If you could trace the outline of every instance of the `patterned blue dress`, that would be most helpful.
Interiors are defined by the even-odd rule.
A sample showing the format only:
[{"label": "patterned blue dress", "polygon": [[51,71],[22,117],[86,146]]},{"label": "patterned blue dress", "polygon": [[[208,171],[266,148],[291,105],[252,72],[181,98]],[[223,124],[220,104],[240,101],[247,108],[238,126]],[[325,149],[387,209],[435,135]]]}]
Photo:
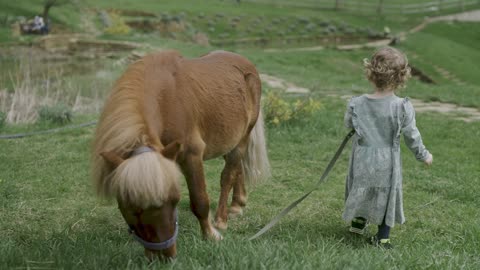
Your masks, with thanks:
[{"label": "patterned blue dress", "polygon": [[405,143],[419,161],[428,159],[429,153],[423,144],[421,136],[416,126],[414,109],[408,98],[400,98],[394,95],[378,99],[371,98],[365,95],[353,97],[348,104],[344,120],[347,128],[353,128],[357,131],[353,138],[348,174],[346,179],[345,208],[343,217],[347,222],[356,217],[364,217],[371,223],[379,225],[385,220],[386,225],[393,227],[395,223],[403,224],[405,220],[403,210],[402,187],[402,168],[400,153],[400,137],[403,133]]}]

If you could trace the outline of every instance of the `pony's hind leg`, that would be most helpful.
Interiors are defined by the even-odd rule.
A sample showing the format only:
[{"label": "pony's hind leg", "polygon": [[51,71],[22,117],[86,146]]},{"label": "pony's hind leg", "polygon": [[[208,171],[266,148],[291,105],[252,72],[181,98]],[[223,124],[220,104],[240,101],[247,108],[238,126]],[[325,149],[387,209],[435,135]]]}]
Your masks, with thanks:
[{"label": "pony's hind leg", "polygon": [[222,236],[212,225],[209,219],[209,198],[207,193],[203,165],[203,161],[201,157],[197,155],[187,155],[185,159],[181,164],[182,169],[187,181],[190,199],[190,206],[194,214],[197,218],[200,224],[202,233],[205,238],[216,240],[222,240]]},{"label": "pony's hind leg", "polygon": [[221,191],[217,210],[215,220],[215,226],[220,229],[223,230],[227,229],[227,220],[228,216],[227,209],[227,205],[230,192],[238,179],[243,179],[243,174],[241,162],[242,153],[238,146],[228,154],[224,156],[225,162],[225,166],[222,172],[221,177]]},{"label": "pony's hind leg", "polygon": [[243,214],[243,210],[246,205],[247,199],[247,192],[245,186],[245,181],[244,176],[242,173],[241,177],[238,177],[234,185],[233,190],[233,195],[231,205],[229,211],[229,217],[232,218],[239,216]]}]

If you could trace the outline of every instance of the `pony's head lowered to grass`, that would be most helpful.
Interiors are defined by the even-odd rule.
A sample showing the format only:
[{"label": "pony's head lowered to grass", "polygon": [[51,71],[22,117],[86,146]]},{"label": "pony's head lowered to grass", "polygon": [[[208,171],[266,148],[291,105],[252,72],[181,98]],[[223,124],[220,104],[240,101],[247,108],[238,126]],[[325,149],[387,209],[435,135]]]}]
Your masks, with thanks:
[{"label": "pony's head lowered to grass", "polygon": [[139,242],[144,245],[147,257],[153,258],[155,254],[173,258],[176,254],[176,239],[178,230],[176,205],[180,199],[180,193],[178,185],[178,180],[180,173],[174,161],[176,155],[181,145],[177,143],[172,143],[159,152],[149,147],[143,146],[135,149],[128,158],[124,159],[112,152],[105,152],[99,153],[113,170],[99,191],[110,197],[116,197],[120,210],[134,237]]}]

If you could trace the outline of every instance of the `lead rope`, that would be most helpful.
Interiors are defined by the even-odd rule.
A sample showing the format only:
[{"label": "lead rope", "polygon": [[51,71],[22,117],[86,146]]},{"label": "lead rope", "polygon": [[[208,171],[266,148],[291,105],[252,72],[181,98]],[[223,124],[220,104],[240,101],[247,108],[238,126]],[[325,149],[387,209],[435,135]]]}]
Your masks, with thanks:
[{"label": "lead rope", "polygon": [[355,134],[355,130],[351,130],[346,136],[339,147],[334,156],[330,161],[327,167],[323,173],[321,177],[314,187],[308,192],[298,199],[293,202],[278,214],[272,220],[253,236],[247,240],[253,240],[265,233],[278,223],[280,219],[286,215],[301,202],[308,197],[311,193],[317,189],[320,184],[322,184],[335,164],[342,152],[345,146],[351,137]]}]

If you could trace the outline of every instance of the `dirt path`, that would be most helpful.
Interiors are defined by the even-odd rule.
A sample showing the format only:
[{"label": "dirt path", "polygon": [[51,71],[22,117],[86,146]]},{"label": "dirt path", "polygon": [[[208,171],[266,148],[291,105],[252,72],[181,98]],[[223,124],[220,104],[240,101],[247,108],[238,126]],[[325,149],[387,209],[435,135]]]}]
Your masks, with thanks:
[{"label": "dirt path", "polygon": [[454,14],[443,16],[433,17],[426,20],[432,22],[443,21],[451,21],[472,22],[480,22],[480,10],[473,10],[471,11]]},{"label": "dirt path", "polygon": [[448,115],[454,117],[454,119],[461,120],[465,122],[471,122],[480,121],[480,112],[478,109],[459,106],[455,104],[438,102],[424,102],[420,100],[415,99],[411,99],[414,106],[416,112],[434,112],[443,114]]},{"label": "dirt path", "polygon": [[[424,29],[427,25],[431,23],[444,21],[449,22],[455,21],[466,22],[480,22],[480,10],[475,10],[471,11],[465,12],[460,13],[442,16],[427,18],[419,25],[409,30],[408,33],[409,34],[415,33],[420,31]],[[405,33],[401,33],[404,35],[401,37],[405,38]]]},{"label": "dirt path", "polygon": [[[480,109],[465,107],[450,103],[438,102],[427,102],[417,99],[411,99],[417,113],[432,112],[443,114],[457,120],[460,120],[466,122],[473,122],[480,121]],[[310,89],[300,87],[281,78],[266,74],[260,74],[261,81],[272,88],[282,90],[287,93],[302,94],[307,94],[311,93]],[[349,99],[351,95],[340,96],[336,95],[328,95],[330,96],[339,97],[343,99]]]},{"label": "dirt path", "polygon": [[286,93],[301,94],[309,94],[310,90],[306,88],[300,87],[292,83],[290,83],[281,78],[265,74],[260,74],[260,77],[262,81],[270,87],[276,89],[280,89],[286,92]]}]

